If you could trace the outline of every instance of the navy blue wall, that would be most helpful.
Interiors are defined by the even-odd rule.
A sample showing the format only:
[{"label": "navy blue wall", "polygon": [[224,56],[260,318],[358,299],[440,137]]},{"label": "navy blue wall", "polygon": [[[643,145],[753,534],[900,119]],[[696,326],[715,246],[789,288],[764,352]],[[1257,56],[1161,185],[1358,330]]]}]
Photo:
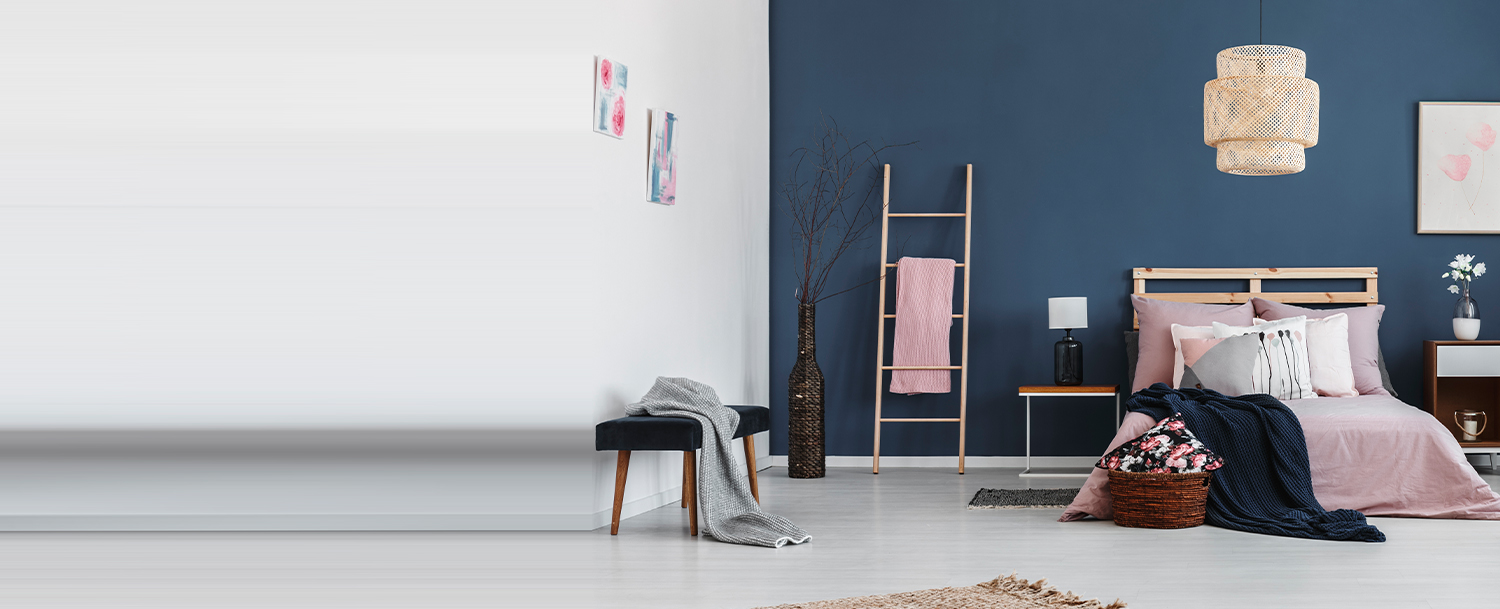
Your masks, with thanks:
[{"label": "navy blue wall", "polygon": [[[1256,1],[809,2],[772,0],[770,25],[772,181],[785,179],[788,153],[805,141],[821,110],[858,136],[894,142],[920,139],[920,148],[893,152],[892,206],[897,211],[960,211],[965,162],[975,166],[969,455],[1022,455],[1024,413],[1017,385],[1051,382],[1051,347],[1061,334],[1046,329],[1046,299],[1051,296],[1087,296],[1091,327],[1076,334],[1085,344],[1085,383],[1125,383],[1122,334],[1129,324],[1129,267],[1379,266],[1382,302],[1388,306],[1381,339],[1397,389],[1408,402],[1420,403],[1421,340],[1449,338],[1452,304],[1439,268],[1460,251],[1500,265],[1500,237],[1415,234],[1415,153],[1418,100],[1500,101],[1500,1],[1266,1],[1264,41],[1303,49],[1322,94],[1320,143],[1307,151],[1307,171],[1286,177],[1237,177],[1215,171],[1215,151],[1202,143],[1202,87],[1215,76],[1214,54],[1227,47],[1258,42]],[[819,362],[827,380],[827,448],[830,456],[871,453],[877,291],[873,284],[824,302],[818,310]],[[771,224],[771,358],[773,409],[772,451],[786,453],[786,377],[795,359],[796,312],[787,221],[774,211]],[[1097,455],[1113,433],[1111,401],[1074,399],[1040,411],[1034,423],[1037,455]],[[961,257],[962,220],[892,220],[905,255]],[[956,424],[892,424],[884,427],[883,455],[954,455]],[[956,396],[890,397],[889,416],[953,416]],[[835,289],[876,276],[879,248],[854,252],[839,268]],[[1474,283],[1482,312],[1492,316],[1481,338],[1500,338],[1499,274]]]}]

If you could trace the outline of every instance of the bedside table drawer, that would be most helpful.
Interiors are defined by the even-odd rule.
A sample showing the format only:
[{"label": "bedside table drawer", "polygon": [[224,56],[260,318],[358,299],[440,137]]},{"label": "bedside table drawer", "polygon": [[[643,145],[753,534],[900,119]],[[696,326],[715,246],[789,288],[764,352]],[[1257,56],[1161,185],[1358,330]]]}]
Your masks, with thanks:
[{"label": "bedside table drawer", "polygon": [[1436,347],[1436,377],[1477,377],[1500,376],[1500,346],[1490,345],[1441,345]]}]

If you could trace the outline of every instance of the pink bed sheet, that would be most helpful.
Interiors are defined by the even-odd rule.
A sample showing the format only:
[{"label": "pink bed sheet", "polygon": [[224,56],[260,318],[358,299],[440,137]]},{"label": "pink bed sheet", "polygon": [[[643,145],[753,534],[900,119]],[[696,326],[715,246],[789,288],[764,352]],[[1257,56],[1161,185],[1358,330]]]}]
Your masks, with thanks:
[{"label": "pink bed sheet", "polygon": [[[1387,395],[1367,395],[1355,397],[1290,400],[1285,402],[1297,414],[1306,436],[1313,488],[1324,509],[1355,509],[1369,516],[1388,516],[1500,520],[1500,496],[1472,469],[1451,433],[1431,415]],[[1107,472],[1095,469],[1060,521],[1070,521],[1092,516],[1102,519],[1112,518]],[[1108,450],[1137,437],[1156,423],[1148,414],[1128,413]],[[1227,462],[1225,467],[1247,466]]]}]

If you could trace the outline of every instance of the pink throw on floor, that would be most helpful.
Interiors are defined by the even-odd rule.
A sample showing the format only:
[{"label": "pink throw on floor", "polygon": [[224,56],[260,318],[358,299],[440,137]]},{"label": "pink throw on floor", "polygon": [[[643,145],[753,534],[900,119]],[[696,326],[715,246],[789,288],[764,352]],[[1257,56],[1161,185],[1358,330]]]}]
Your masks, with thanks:
[{"label": "pink throw on floor", "polygon": [[[950,366],[950,335],[952,323],[953,291],[955,260],[903,257],[898,261],[896,311],[892,360],[894,366]],[[897,370],[892,372],[890,392],[904,394],[933,393],[948,393],[951,389],[951,370]]]}]

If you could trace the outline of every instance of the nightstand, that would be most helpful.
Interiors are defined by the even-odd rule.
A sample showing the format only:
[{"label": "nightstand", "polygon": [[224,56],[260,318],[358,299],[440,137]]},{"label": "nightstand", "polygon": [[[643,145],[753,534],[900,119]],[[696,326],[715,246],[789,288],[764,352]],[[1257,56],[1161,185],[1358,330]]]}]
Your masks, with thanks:
[{"label": "nightstand", "polygon": [[[1494,455],[1500,452],[1500,421],[1493,420],[1500,415],[1500,341],[1424,340],[1424,390],[1423,409],[1429,412],[1457,438],[1464,453],[1490,454],[1493,463]],[[1454,414],[1462,410],[1484,411],[1488,420],[1477,441],[1463,442]]]},{"label": "nightstand", "polygon": [[1069,386],[1044,385],[1040,386],[1021,386],[1018,394],[1026,399],[1026,468],[1019,475],[1024,478],[1055,477],[1068,478],[1089,476],[1091,470],[1081,473],[1062,472],[1054,473],[1035,473],[1031,471],[1031,406],[1033,397],[1059,398],[1064,397],[1115,397],[1115,415],[1117,430],[1120,424],[1120,398],[1118,385],[1087,385]]}]

